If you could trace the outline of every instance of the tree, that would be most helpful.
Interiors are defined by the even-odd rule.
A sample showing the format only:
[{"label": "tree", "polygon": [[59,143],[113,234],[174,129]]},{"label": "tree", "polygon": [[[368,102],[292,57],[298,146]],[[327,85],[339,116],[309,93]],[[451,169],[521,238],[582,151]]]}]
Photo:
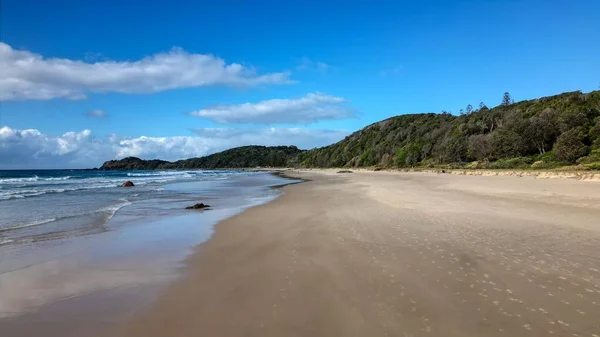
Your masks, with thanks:
[{"label": "tree", "polygon": [[488,110],[488,107],[483,103],[485,102],[480,102],[479,107],[480,110]]},{"label": "tree", "polygon": [[503,97],[501,105],[506,106],[511,104],[515,101],[513,101],[509,92],[505,92]]},{"label": "tree", "polygon": [[555,139],[557,131],[556,123],[553,121],[556,114],[554,110],[550,109],[545,109],[540,115],[531,117],[529,120],[530,123],[525,132],[528,136],[530,143],[534,145],[536,149],[540,154],[544,154]]},{"label": "tree", "polygon": [[574,128],[565,132],[558,137],[554,147],[556,158],[562,161],[573,163],[579,158],[589,154],[589,147],[585,145],[585,129],[581,127],[577,128]]},{"label": "tree", "polygon": [[466,108],[466,112],[467,114],[471,114],[473,111],[473,106],[470,104],[468,104]]},{"label": "tree", "polygon": [[495,158],[505,158],[518,157],[522,155],[523,139],[521,135],[517,132],[510,128],[499,128],[490,134],[490,141],[491,149],[492,153]]},{"label": "tree", "polygon": [[465,113],[463,109],[460,109],[459,113],[461,114],[459,115],[464,115]]},{"label": "tree", "polygon": [[488,160],[491,155],[491,151],[490,138],[489,134],[476,134],[478,135],[473,135],[469,137],[468,142],[468,156],[475,159],[479,161],[482,160]]}]

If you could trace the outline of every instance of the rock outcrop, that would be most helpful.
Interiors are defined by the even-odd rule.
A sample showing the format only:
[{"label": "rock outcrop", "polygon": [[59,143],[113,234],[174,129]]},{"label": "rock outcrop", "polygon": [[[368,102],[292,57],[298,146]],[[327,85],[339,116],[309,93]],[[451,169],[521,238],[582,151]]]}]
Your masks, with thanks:
[{"label": "rock outcrop", "polygon": [[120,186],[123,187],[133,187],[135,186],[133,182],[131,181],[127,181],[125,182]]},{"label": "rock outcrop", "polygon": [[197,204],[190,206],[188,206],[184,209],[206,209],[212,207],[209,205],[207,205],[203,203],[197,203]]}]

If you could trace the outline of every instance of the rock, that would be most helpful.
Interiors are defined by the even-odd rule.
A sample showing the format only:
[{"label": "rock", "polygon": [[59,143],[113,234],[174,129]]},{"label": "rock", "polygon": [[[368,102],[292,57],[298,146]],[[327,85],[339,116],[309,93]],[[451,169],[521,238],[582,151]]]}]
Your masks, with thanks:
[{"label": "rock", "polygon": [[190,206],[188,206],[184,209],[205,209],[211,207],[210,205],[207,205],[203,203],[197,203],[197,204]]},{"label": "rock", "polygon": [[124,182],[121,186],[124,187],[133,187],[135,186],[133,182],[129,181]]},{"label": "rock", "polygon": [[336,172],[338,173],[354,173],[352,171],[348,170],[342,170],[340,171]]}]

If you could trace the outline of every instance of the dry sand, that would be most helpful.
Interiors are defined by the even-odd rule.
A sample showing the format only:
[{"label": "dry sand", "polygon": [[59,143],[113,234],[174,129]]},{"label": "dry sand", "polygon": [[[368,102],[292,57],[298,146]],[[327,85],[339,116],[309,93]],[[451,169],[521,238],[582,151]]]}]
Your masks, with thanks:
[{"label": "dry sand", "polygon": [[141,313],[121,331],[124,336],[156,337],[211,336],[579,336],[600,337],[600,183],[508,177],[485,177],[387,172],[340,174],[329,172],[306,171],[292,174],[312,181],[285,187],[285,195],[270,204],[254,208],[219,224],[213,238],[199,247],[197,253],[189,259],[189,273],[164,293],[150,310]]}]

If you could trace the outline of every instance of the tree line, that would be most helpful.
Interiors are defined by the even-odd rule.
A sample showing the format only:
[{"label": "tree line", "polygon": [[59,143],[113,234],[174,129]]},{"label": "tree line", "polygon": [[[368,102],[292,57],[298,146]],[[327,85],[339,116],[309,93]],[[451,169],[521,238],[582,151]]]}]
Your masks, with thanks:
[{"label": "tree line", "polygon": [[576,164],[591,168],[600,168],[600,90],[584,94],[580,91],[515,103],[509,93],[505,93],[499,106],[490,109],[482,102],[476,110],[470,105],[458,117],[443,110],[441,114],[412,114],[396,116],[373,124],[332,145],[302,153],[292,160],[293,165],[330,167],[355,166],[407,167],[423,166],[432,167],[443,165],[470,166],[496,168],[532,167],[545,168]]}]

